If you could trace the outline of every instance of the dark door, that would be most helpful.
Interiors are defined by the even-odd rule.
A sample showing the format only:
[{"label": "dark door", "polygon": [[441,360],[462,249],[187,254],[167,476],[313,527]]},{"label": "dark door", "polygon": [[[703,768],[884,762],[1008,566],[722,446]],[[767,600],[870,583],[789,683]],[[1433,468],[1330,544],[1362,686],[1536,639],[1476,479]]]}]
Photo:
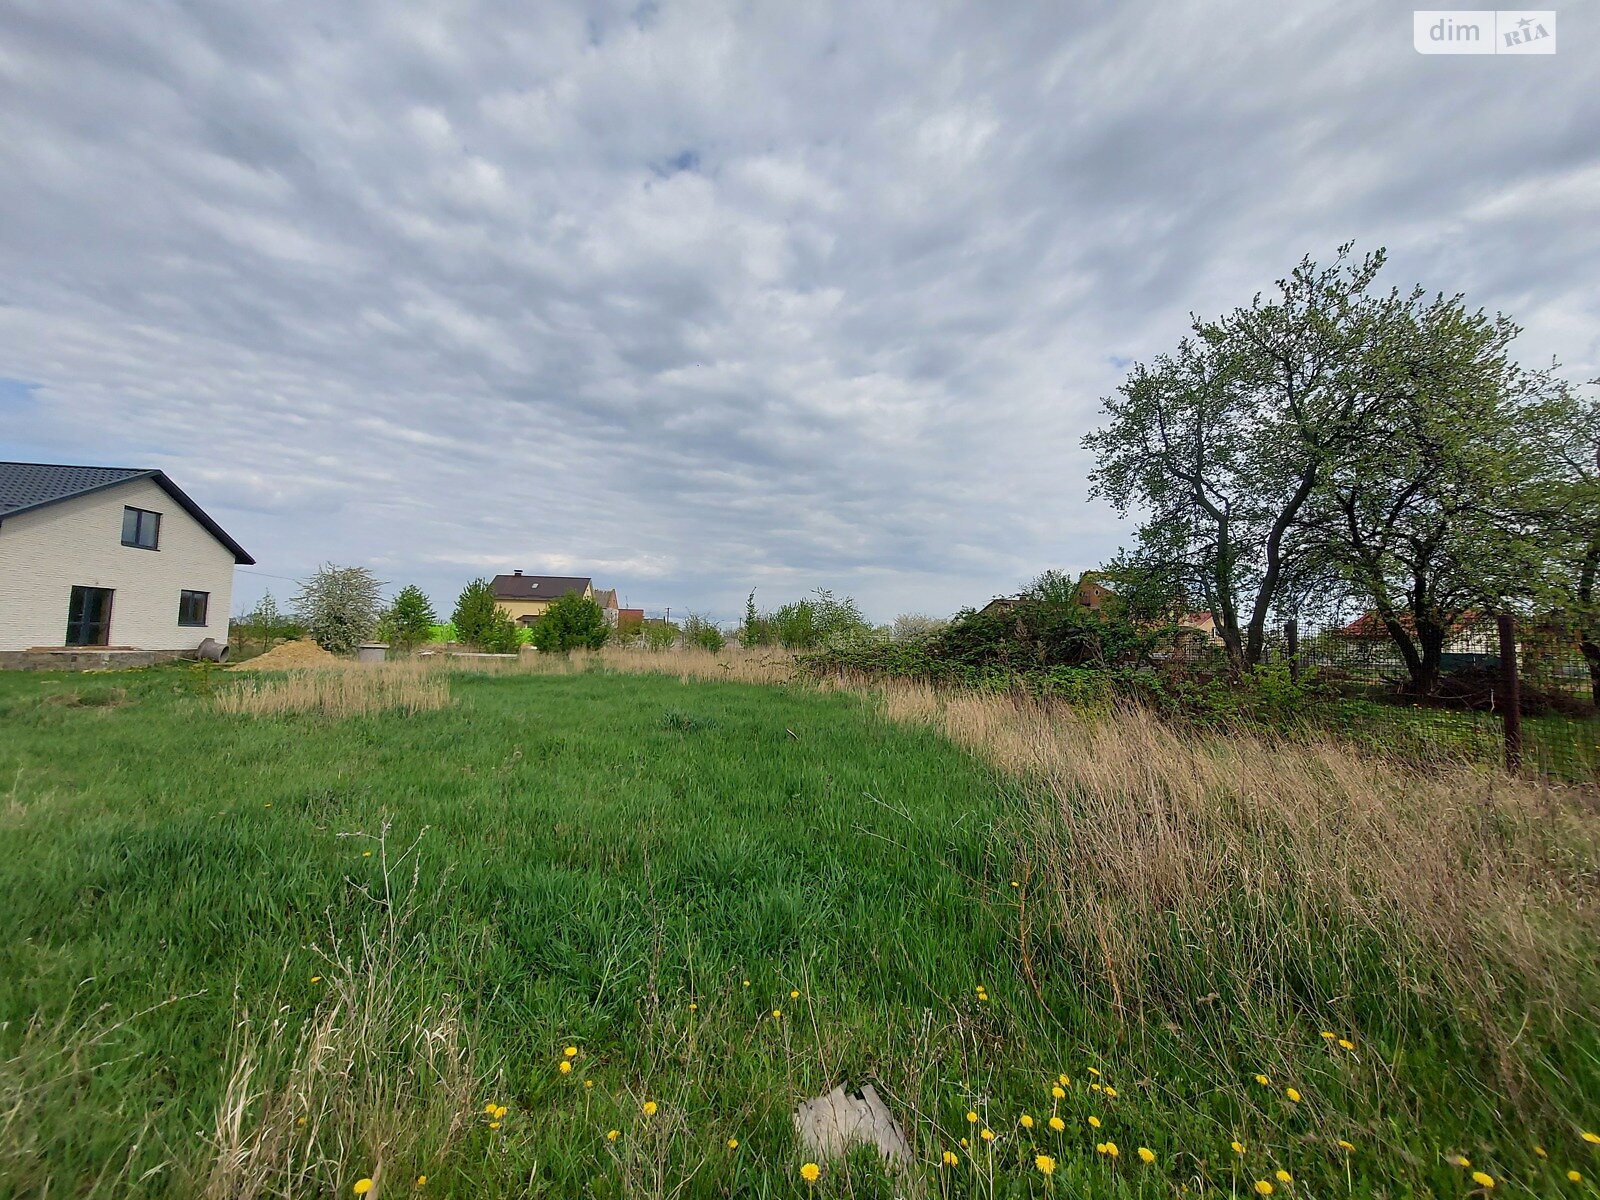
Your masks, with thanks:
[{"label": "dark door", "polygon": [[108,644],[113,594],[111,589],[75,586],[71,589],[66,640],[65,644],[71,646],[103,645]]}]

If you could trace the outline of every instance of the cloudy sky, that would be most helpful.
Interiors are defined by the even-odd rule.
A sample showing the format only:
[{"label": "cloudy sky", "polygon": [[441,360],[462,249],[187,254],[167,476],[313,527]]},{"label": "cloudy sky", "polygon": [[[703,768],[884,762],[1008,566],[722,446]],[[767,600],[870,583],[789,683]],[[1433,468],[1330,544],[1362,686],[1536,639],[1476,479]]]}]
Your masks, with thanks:
[{"label": "cloudy sky", "polygon": [[1560,8],[1556,56],[1418,56],[1408,6],[1392,3],[774,4],[189,0],[0,0],[0,458],[164,467],[260,560],[237,580],[236,611],[323,561],[372,565],[386,581],[419,582],[446,608],[469,577],[501,570],[590,574],[637,605],[736,617],[751,586],[772,605],[821,585],[856,594],[874,618],[981,603],[1045,568],[1095,566],[1128,534],[1104,507],[1087,501],[1081,438],[1130,362],[1173,346],[1189,312],[1216,313],[1345,240],[1391,248],[1390,282],[1450,289],[1521,320],[1525,362],[1559,356],[1574,379],[1600,375],[1600,4]]}]

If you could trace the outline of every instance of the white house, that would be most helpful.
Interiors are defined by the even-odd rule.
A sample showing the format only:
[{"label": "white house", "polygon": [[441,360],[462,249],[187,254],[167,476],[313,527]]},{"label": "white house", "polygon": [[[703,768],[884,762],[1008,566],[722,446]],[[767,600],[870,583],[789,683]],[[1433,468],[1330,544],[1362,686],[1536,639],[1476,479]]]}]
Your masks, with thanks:
[{"label": "white house", "polygon": [[45,648],[101,647],[163,652],[192,651],[207,638],[227,642],[234,566],[256,561],[160,470],[0,462],[0,652]]}]

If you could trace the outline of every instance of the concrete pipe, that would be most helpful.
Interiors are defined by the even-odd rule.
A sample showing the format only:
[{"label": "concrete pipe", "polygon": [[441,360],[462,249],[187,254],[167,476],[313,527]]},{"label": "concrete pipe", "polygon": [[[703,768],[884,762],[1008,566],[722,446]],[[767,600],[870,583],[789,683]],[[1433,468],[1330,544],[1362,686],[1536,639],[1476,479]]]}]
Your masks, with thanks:
[{"label": "concrete pipe", "polygon": [[197,660],[217,662],[226,662],[229,655],[229,646],[225,643],[220,643],[208,636],[198,647],[196,651]]}]

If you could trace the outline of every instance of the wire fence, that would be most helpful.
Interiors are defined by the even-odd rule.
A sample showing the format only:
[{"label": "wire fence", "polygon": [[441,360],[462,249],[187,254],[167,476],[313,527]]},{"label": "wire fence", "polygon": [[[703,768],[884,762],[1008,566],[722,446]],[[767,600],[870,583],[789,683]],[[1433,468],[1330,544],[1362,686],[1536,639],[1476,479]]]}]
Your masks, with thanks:
[{"label": "wire fence", "polygon": [[[1436,663],[1407,657],[1388,628],[1370,615],[1348,624],[1302,632],[1293,621],[1270,631],[1263,650],[1265,663],[1286,665],[1294,676],[1321,684],[1326,720],[1337,722],[1339,734],[1381,749],[1425,758],[1444,753],[1481,761],[1501,761],[1514,770],[1574,783],[1600,784],[1600,732],[1595,681],[1574,628],[1555,621],[1538,622],[1484,615],[1461,620],[1447,632]],[[1161,658],[1186,670],[1225,669],[1227,660],[1221,641],[1206,628],[1185,630]],[[1416,643],[1414,631],[1404,624],[1401,629]]]}]

